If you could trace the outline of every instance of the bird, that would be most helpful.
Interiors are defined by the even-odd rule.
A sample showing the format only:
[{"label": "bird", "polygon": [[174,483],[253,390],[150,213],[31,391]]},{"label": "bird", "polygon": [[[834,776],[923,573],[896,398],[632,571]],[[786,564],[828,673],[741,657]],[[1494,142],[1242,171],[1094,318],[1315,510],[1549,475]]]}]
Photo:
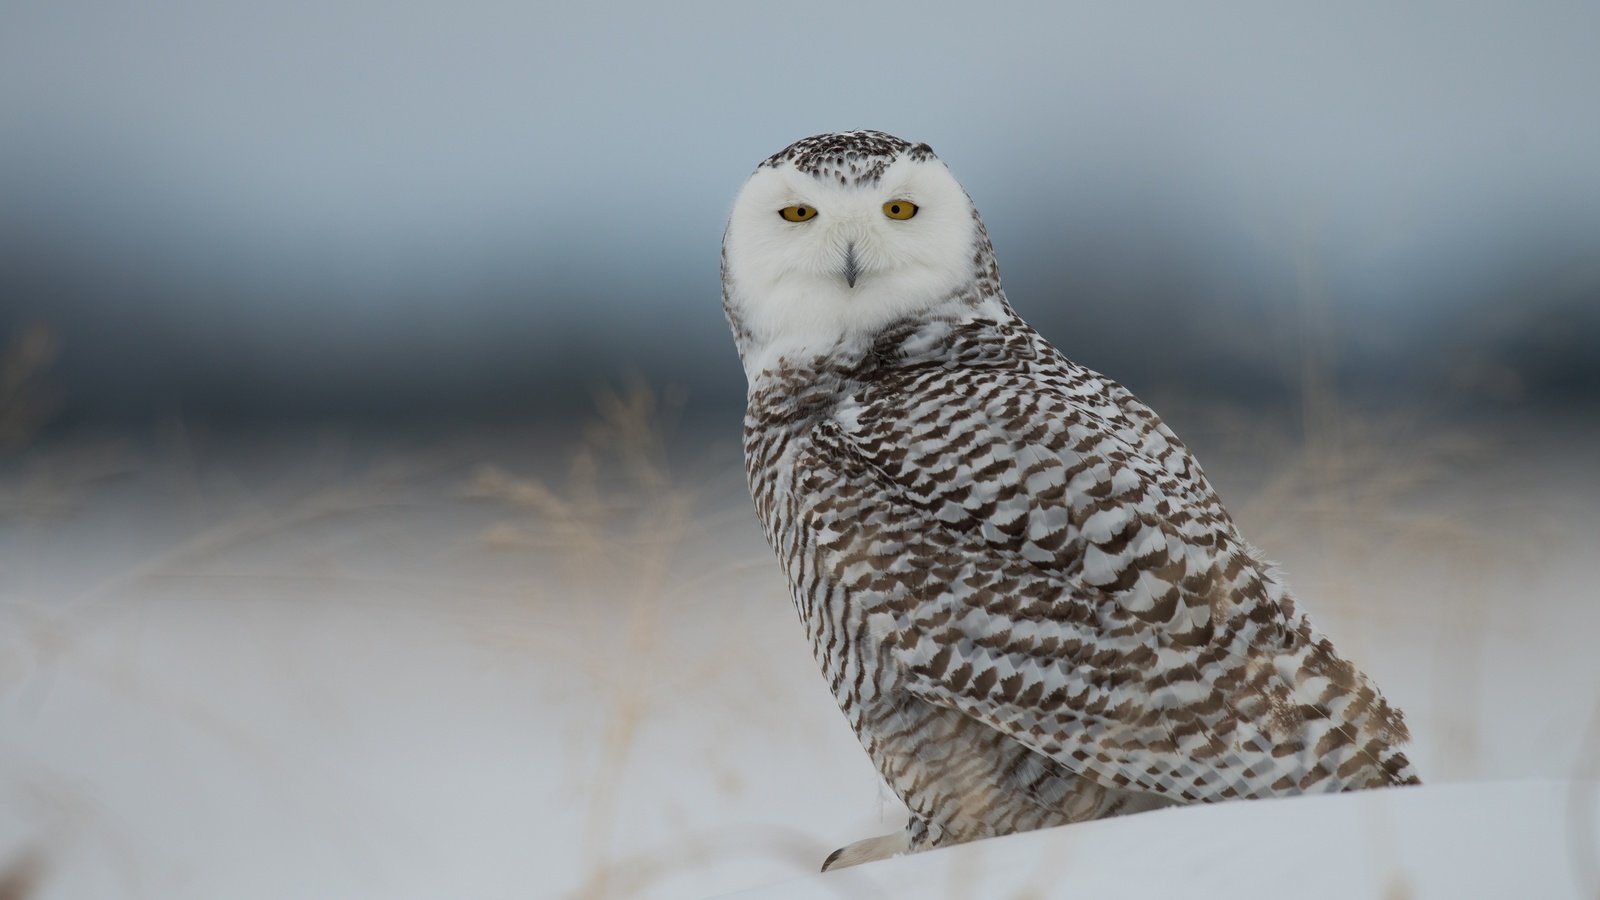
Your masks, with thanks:
[{"label": "bird", "polygon": [[1402,713],[1309,622],[1277,567],[1244,539],[1190,451],[1157,415],[1122,385],[1065,357],[1016,313],[1003,291],[992,242],[969,195],[930,147],[874,130],[806,136],[761,162],[739,190],[728,217],[721,255],[722,306],[748,381],[743,437],[748,488],[815,657],[845,719],[909,816],[904,830],[848,844],[827,857],[823,871],[977,839],[1181,805],[1418,784],[1419,776],[1400,748],[1411,739]]}]

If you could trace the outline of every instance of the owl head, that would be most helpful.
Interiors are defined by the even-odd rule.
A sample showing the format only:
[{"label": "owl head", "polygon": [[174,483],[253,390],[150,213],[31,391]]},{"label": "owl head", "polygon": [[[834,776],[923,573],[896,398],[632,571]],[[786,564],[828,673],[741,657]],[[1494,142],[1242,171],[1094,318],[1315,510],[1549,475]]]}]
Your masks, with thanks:
[{"label": "owl head", "polygon": [[803,138],[761,163],[746,182],[733,205],[723,244],[723,300],[748,370],[753,377],[765,359],[785,350],[824,352],[841,344],[868,338],[895,323],[937,313],[965,299],[998,293],[998,275],[986,233],[967,194],[930,148],[875,131],[851,131]]}]

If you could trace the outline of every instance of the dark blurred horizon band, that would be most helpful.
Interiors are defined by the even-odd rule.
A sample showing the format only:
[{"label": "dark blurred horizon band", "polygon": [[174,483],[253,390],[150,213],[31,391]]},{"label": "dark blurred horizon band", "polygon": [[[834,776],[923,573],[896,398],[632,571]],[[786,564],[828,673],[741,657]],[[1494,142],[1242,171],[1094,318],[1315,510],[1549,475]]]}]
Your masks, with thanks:
[{"label": "dark blurred horizon band", "polygon": [[66,1],[11,6],[0,21],[0,348],[42,325],[52,337],[49,429],[136,427],[167,419],[222,423],[501,421],[581,416],[597,386],[636,378],[686,391],[690,415],[736,415],[745,387],[718,301],[718,249],[728,203],[755,163],[798,136],[869,125],[933,144],[983,210],[1012,303],[1066,354],[1145,394],[1181,390],[1209,401],[1292,407],[1309,371],[1355,402],[1433,410],[1591,409],[1600,399],[1600,120],[1592,114],[1600,11],[1594,4],[1285,8],[1240,3],[1081,9],[1039,4],[974,12],[953,4],[819,8],[804,16],[724,2],[686,9],[346,3],[307,9]]}]

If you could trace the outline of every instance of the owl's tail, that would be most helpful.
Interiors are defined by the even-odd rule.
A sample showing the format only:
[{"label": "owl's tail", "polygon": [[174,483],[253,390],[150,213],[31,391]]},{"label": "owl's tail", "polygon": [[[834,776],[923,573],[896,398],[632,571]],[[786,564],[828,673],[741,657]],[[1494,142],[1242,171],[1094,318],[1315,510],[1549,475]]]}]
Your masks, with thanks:
[{"label": "owl's tail", "polygon": [[1307,745],[1312,747],[1317,766],[1334,773],[1335,790],[1354,790],[1421,783],[1420,776],[1400,748],[1411,740],[1402,712],[1389,705],[1370,678],[1336,654],[1330,642],[1319,634],[1297,661],[1301,665],[1289,681],[1294,682],[1298,700],[1313,714],[1306,723]]},{"label": "owl's tail", "polygon": [[1387,780],[1376,786],[1420,785],[1422,782],[1413,765],[1401,750],[1390,748],[1379,754],[1381,768]]}]

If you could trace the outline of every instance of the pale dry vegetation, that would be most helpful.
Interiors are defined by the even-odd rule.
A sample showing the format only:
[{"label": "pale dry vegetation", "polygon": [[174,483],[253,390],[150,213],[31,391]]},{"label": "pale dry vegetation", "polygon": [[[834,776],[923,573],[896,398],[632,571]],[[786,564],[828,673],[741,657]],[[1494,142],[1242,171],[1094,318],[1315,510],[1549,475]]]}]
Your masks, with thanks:
[{"label": "pale dry vegetation", "polygon": [[771,828],[681,834],[673,846],[618,854],[614,849],[617,821],[630,815],[621,788],[647,719],[675,713],[673,708],[719,679],[762,679],[737,652],[688,656],[674,642],[674,620],[703,615],[712,588],[766,565],[766,558],[732,558],[716,553],[715,540],[734,523],[755,518],[744,504],[723,501],[729,479],[743,480],[736,468],[696,480],[676,476],[669,462],[668,444],[677,401],[672,391],[660,393],[637,380],[624,390],[599,394],[596,413],[558,480],[552,481],[490,465],[479,468],[467,488],[469,498],[497,502],[507,514],[481,531],[480,540],[499,550],[535,554],[548,565],[533,602],[545,609],[558,608],[563,618],[548,634],[524,635],[514,641],[518,650],[552,654],[566,663],[570,679],[582,684],[603,719],[581,810],[572,810],[575,825],[582,828],[584,881],[574,896],[592,898],[635,895],[668,873],[698,864],[714,851],[804,856],[806,842],[793,833]]},{"label": "pale dry vegetation", "polygon": [[17,449],[27,444],[56,410],[59,402],[57,392],[47,379],[48,370],[59,350],[59,343],[54,332],[46,325],[35,323],[21,329],[0,352],[0,451]]}]

